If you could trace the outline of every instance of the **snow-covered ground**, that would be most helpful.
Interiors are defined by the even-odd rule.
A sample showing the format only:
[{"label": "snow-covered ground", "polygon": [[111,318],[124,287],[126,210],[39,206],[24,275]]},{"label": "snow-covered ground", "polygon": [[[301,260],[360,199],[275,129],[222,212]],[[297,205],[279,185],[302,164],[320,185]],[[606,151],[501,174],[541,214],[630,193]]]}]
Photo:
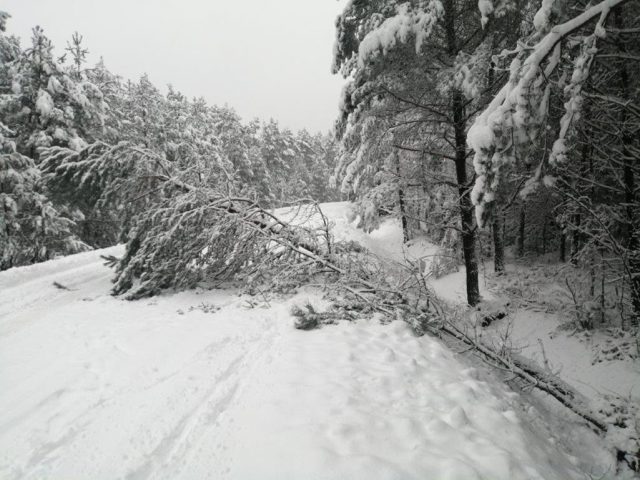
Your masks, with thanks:
[{"label": "snow-covered ground", "polygon": [[[595,354],[600,345],[606,347],[608,338],[604,335],[597,332],[588,337],[569,331],[563,331],[558,328],[562,321],[557,314],[523,310],[515,312],[511,325],[513,346],[521,350],[522,354],[543,365],[546,359],[551,370],[559,375],[584,395],[597,401],[600,396],[613,394],[619,397],[627,398],[640,405],[640,362],[629,358],[609,360],[595,361]],[[505,328],[506,322],[500,322],[495,326]]]},{"label": "snow-covered ground", "polygon": [[[130,302],[109,296],[111,271],[101,263],[100,254],[121,254],[120,246],[105,251],[91,252],[0,273],[0,479],[15,479],[385,479],[585,479],[578,466],[611,472],[610,458],[599,450],[567,454],[548,430],[534,408],[522,409],[524,400],[429,337],[416,338],[402,322],[381,325],[375,321],[345,322],[308,332],[294,330],[290,307],[309,301],[322,306],[321,292],[307,288],[292,297],[272,298],[268,301],[227,290],[199,290]],[[348,221],[346,204],[330,204],[324,209],[335,224],[337,236],[358,241],[379,254],[395,258],[403,256],[397,225],[389,221],[371,235],[355,230]]]},{"label": "snow-covered ground", "polygon": [[[509,317],[497,321],[487,329],[481,329],[488,335],[502,336],[508,329],[510,346],[519,353],[535,361],[542,366],[546,363],[549,369],[594,402],[598,402],[606,395],[614,395],[618,397],[625,398],[640,405],[640,362],[624,355],[620,355],[616,358],[609,358],[605,355],[598,355],[598,351],[616,349],[620,342],[614,338],[597,331],[591,332],[579,332],[561,327],[571,319],[568,313],[548,312],[541,308],[511,305]],[[438,296],[452,304],[463,304],[465,297],[464,266],[458,271],[431,281],[431,285]],[[504,283],[509,280],[490,278],[491,286],[487,286],[484,276],[480,275],[480,285],[483,298],[493,302],[501,303],[515,300],[504,293]],[[527,268],[522,266],[508,265],[508,275],[527,277]],[[550,280],[550,286],[556,285]],[[528,285],[533,289],[536,285]]]}]

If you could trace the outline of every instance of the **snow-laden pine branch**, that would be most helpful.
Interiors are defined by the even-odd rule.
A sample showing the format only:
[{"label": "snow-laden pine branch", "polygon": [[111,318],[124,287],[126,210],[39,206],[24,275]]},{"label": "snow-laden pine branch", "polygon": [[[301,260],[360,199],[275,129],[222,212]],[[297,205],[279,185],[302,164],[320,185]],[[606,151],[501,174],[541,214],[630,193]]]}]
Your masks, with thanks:
[{"label": "snow-laden pine branch", "polygon": [[[561,62],[561,43],[572,33],[599,17],[593,33],[584,39],[581,52],[574,62],[574,71],[569,85],[564,92],[569,97],[565,105],[565,114],[561,122],[561,128],[552,153],[552,160],[561,161],[565,150],[564,141],[572,121],[579,114],[582,86],[589,76],[589,69],[596,50],[596,40],[604,34],[603,25],[611,9],[623,4],[627,0],[602,0],[571,20],[553,27],[532,46],[521,44],[513,53],[517,54],[511,63],[509,79],[475,121],[467,134],[467,142],[474,151],[474,167],[478,175],[472,195],[479,224],[484,224],[489,216],[499,182],[502,167],[514,161],[517,148],[534,141],[547,115],[550,87],[548,79]],[[549,16],[543,10],[549,6],[545,2],[536,16],[536,25],[541,35]]]}]

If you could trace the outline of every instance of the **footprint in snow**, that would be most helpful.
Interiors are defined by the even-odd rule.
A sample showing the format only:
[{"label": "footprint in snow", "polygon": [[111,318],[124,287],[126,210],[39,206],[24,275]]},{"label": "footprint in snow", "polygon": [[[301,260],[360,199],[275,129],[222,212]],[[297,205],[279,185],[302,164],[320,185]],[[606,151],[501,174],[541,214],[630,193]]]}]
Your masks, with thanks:
[{"label": "footprint in snow", "polygon": [[387,347],[384,352],[383,357],[384,361],[389,362],[394,362],[397,358],[396,354],[391,348]]}]

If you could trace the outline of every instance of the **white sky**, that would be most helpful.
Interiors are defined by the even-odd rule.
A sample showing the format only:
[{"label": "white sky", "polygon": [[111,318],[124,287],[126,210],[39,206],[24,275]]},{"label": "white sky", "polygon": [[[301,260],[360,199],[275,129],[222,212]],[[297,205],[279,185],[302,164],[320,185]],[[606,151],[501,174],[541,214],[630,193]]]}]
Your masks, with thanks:
[{"label": "white sky", "polygon": [[334,38],[334,20],[344,6],[344,1],[332,0],[0,0],[0,8],[13,15],[8,24],[8,32],[22,37],[24,45],[28,45],[31,27],[41,25],[60,53],[75,30],[83,35],[85,45],[90,51],[90,60],[95,61],[101,54],[110,70],[126,78],[137,79],[143,73],[148,73],[152,82],[162,89],[169,83],[189,97],[204,96],[211,104],[230,105],[247,121],[254,117],[265,119],[274,118],[284,126],[294,129],[306,128],[313,131],[328,131],[336,118],[339,93],[343,82],[341,78],[330,74],[330,68]]}]

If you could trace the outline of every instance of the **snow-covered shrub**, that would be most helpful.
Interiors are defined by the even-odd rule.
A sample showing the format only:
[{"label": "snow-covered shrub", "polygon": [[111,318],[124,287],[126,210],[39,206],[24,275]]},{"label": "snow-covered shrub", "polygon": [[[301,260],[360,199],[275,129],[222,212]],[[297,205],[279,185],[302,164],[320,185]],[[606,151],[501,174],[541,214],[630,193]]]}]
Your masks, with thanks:
[{"label": "snow-covered shrub", "polygon": [[461,258],[460,251],[460,239],[457,231],[452,229],[446,230],[440,242],[440,246],[434,255],[429,266],[429,272],[433,277],[438,278],[454,272],[458,271]]},{"label": "snow-covered shrub", "polygon": [[618,462],[626,464],[633,472],[640,472],[640,409],[635,401],[630,398],[626,398],[613,394],[606,394],[599,399],[598,412],[603,415],[609,425],[616,428],[610,428],[607,434],[608,440],[617,450],[617,457]]},{"label": "snow-covered shrub", "polygon": [[634,360],[640,358],[640,353],[639,349],[638,338],[630,333],[619,328],[606,329],[607,338],[602,342],[595,342],[590,341],[589,343],[593,344],[593,355],[591,363],[594,364],[605,362],[615,361]]},{"label": "snow-covered shrub", "polygon": [[296,319],[294,327],[301,330],[311,330],[326,325],[335,324],[340,321],[353,321],[361,319],[370,319],[374,313],[373,305],[364,303],[355,299],[346,297],[342,294],[335,299],[328,309],[320,311],[310,303],[306,303],[303,307],[296,305],[291,309],[291,313]]},{"label": "snow-covered shrub", "polygon": [[329,312],[318,312],[310,302],[301,307],[296,305],[291,310],[291,315],[296,318],[294,325],[296,329],[305,330],[311,330],[327,324],[334,324],[337,320],[336,315]]},{"label": "snow-covered shrub", "polygon": [[440,248],[433,256],[429,266],[429,274],[435,278],[439,278],[459,270],[459,256],[457,251],[452,248]]}]

